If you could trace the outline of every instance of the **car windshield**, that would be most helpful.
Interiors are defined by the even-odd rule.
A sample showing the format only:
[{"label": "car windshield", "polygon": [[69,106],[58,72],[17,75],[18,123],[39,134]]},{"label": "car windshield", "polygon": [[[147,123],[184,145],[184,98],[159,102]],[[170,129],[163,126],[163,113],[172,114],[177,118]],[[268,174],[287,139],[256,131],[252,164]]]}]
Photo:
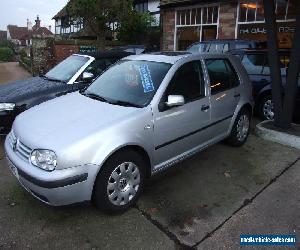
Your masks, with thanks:
[{"label": "car windshield", "polygon": [[80,68],[88,62],[89,58],[89,57],[80,56],[76,55],[72,55],[57,65],[46,74],[45,76],[50,79],[55,80],[66,82],[70,80],[80,69]]},{"label": "car windshield", "polygon": [[164,78],[171,66],[171,64],[146,61],[122,60],[106,71],[91,84],[82,94],[83,94],[92,98],[118,105],[126,106],[141,107],[145,106],[149,104]]}]

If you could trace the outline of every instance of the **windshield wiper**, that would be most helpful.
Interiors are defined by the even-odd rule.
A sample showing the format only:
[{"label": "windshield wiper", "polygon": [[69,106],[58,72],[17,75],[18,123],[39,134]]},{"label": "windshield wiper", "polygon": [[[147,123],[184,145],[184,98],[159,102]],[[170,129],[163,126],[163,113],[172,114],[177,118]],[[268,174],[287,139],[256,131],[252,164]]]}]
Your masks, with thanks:
[{"label": "windshield wiper", "polygon": [[41,77],[45,79],[50,81],[59,82],[66,83],[66,81],[61,80],[54,78],[44,75],[41,75]]},{"label": "windshield wiper", "polygon": [[127,107],[131,107],[142,108],[142,106],[137,104],[125,101],[117,100],[112,100],[108,99],[96,94],[90,92],[86,92],[82,91],[81,94],[90,98],[104,102],[114,105],[118,105]]},{"label": "windshield wiper", "polygon": [[104,102],[110,103],[110,101],[103,97],[93,93],[89,92],[81,92],[81,94],[92,99],[98,100]]},{"label": "windshield wiper", "polygon": [[109,103],[116,105],[124,106],[127,107],[131,107],[142,108],[142,106],[131,102],[118,100],[116,101],[112,101]]}]

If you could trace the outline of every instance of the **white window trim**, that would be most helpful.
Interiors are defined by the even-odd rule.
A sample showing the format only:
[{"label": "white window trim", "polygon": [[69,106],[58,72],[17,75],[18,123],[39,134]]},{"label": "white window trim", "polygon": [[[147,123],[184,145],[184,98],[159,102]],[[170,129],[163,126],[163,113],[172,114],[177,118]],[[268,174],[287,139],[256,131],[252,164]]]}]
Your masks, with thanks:
[{"label": "white window trim", "polygon": [[[239,21],[240,10],[240,6],[241,0],[239,0],[237,4],[237,13],[236,24],[235,35],[235,39],[239,38],[238,37],[239,25],[250,24],[263,24],[266,22],[264,21],[247,21],[243,22]],[[277,20],[275,21],[278,23],[294,22],[297,20],[295,19],[287,19],[289,4],[290,0],[288,0],[288,3],[286,7],[285,15],[285,19]],[[257,9],[256,7],[255,16],[255,20],[257,16]],[[275,11],[277,11],[277,4],[276,2]],[[248,8],[247,10],[246,14],[248,12]],[[247,17],[247,14],[246,15]]]},{"label": "white window trim", "polygon": [[[199,42],[203,41],[202,40],[202,35],[203,27],[208,26],[216,26],[217,30],[216,39],[220,38],[219,37],[219,33],[220,13],[220,5],[219,3],[217,4],[205,4],[197,5],[190,7],[179,7],[175,8],[175,22],[174,35],[174,39],[173,50],[176,51],[177,49],[177,34],[178,28],[187,27],[199,27],[200,36],[199,37]],[[185,25],[187,24],[182,25],[181,19],[179,23],[179,25],[177,25],[178,15],[178,11],[186,10],[190,10],[190,22],[191,24],[192,10],[196,8],[196,13],[198,8],[201,8],[201,22],[200,24],[193,24]],[[206,7],[218,7],[218,14],[217,23],[203,24],[203,8],[205,8]],[[214,14],[212,12],[212,21],[214,20],[213,16]],[[187,15],[185,15],[185,22],[183,23],[186,23],[186,19]],[[180,15],[180,20],[182,17],[182,15]],[[196,18],[197,14],[196,16],[195,14],[195,20]],[[196,23],[196,19],[195,22]]]}]

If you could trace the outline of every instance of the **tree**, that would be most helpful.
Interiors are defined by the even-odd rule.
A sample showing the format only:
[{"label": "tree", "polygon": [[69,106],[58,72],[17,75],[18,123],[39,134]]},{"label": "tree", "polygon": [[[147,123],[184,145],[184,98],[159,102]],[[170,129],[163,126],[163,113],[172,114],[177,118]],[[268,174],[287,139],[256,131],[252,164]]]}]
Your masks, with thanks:
[{"label": "tree", "polygon": [[278,51],[277,36],[277,29],[275,9],[275,4],[274,0],[263,0],[264,2],[265,18],[266,22],[268,50],[272,83],[272,93],[274,104],[275,112],[275,116],[274,125],[281,128],[286,129],[290,127],[291,125],[296,97],[297,86],[298,80],[297,80],[299,71],[300,61],[300,4],[298,4],[297,11],[296,27],[296,31],[294,36],[293,47],[291,52],[291,56],[289,68],[287,78],[287,84],[284,97],[282,91],[282,82],[280,72],[280,64]]},{"label": "tree", "polygon": [[86,26],[96,35],[98,40],[100,44],[104,45],[105,37],[107,32],[111,31],[108,24],[113,23],[118,23],[118,25],[121,25],[123,19],[123,21],[130,17],[133,11],[133,0],[70,0],[68,4],[68,8],[69,15],[75,18],[82,18]]},{"label": "tree", "polygon": [[145,37],[149,35],[151,27],[151,24],[156,21],[155,20],[149,13],[140,13],[134,10],[132,10],[130,14],[126,17],[120,20],[120,25],[118,29],[118,39],[125,42],[130,43],[141,43],[145,41]]},{"label": "tree", "polygon": [[133,0],[70,0],[67,8],[69,15],[75,18],[82,18],[90,30],[95,34],[100,45],[104,45],[106,34],[111,31],[111,30],[108,24],[113,23],[117,23],[118,25],[117,31],[119,34],[119,39],[125,42],[135,43],[140,42],[143,37],[147,34],[154,19],[147,13],[139,13],[133,9]]}]

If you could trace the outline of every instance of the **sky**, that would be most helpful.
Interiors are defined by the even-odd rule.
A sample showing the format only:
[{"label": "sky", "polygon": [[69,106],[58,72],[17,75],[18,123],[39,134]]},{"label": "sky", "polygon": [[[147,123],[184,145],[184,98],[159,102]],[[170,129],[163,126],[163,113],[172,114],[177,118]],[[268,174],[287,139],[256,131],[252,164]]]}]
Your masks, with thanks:
[{"label": "sky", "polygon": [[0,17],[0,30],[7,30],[7,25],[9,24],[21,26],[25,27],[27,24],[27,18],[29,18],[34,26],[34,19],[35,21],[38,14],[41,20],[41,25],[48,27],[50,24],[52,27],[52,33],[54,30],[54,22],[55,21],[51,20],[54,15],[65,6],[68,0],[1,0]]}]

